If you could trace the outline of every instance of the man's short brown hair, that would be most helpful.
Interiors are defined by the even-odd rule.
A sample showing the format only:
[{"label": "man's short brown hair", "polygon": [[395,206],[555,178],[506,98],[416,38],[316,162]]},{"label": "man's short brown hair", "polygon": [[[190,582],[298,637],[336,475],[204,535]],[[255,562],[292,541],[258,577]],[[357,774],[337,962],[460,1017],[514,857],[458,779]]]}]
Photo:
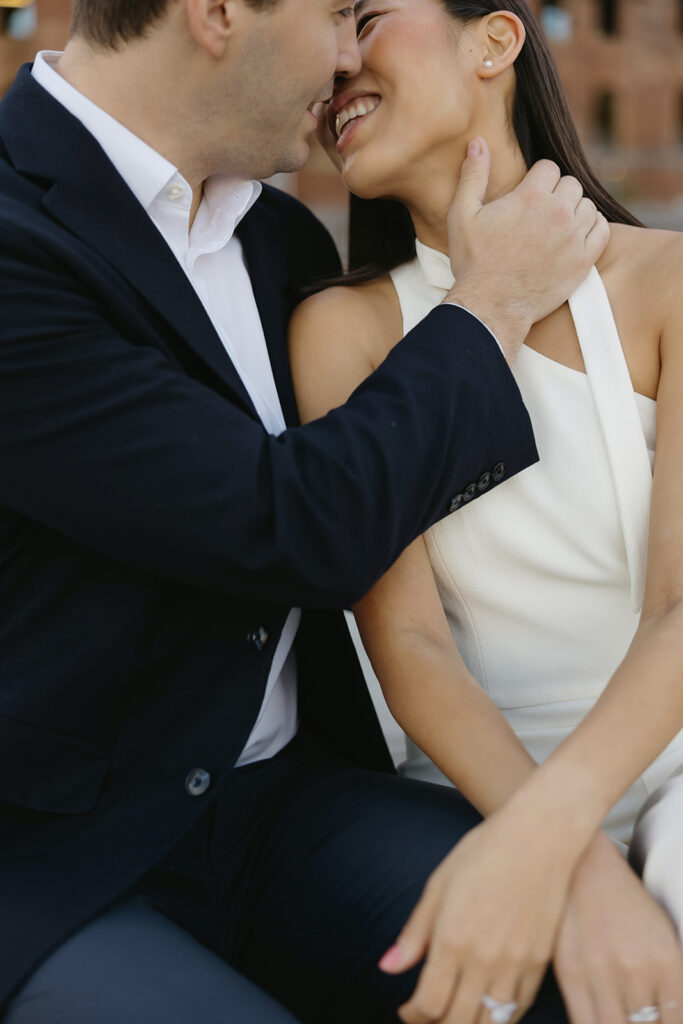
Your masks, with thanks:
[{"label": "man's short brown hair", "polygon": [[106,48],[116,48],[118,44],[128,42],[143,35],[167,10],[170,0],[75,0],[72,24],[72,33],[83,37],[93,44]]}]

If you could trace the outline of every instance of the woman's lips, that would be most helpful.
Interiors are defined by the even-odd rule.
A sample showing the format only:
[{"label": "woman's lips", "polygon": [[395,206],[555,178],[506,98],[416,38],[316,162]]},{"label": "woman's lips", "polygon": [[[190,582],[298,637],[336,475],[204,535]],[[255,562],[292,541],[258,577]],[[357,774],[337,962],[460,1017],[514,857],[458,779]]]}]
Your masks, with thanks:
[{"label": "woman's lips", "polygon": [[337,138],[336,148],[339,153],[351,140],[362,123],[366,121],[375,111],[382,101],[379,96],[366,96],[359,100],[355,100],[348,104],[336,115],[335,124],[335,134]]}]

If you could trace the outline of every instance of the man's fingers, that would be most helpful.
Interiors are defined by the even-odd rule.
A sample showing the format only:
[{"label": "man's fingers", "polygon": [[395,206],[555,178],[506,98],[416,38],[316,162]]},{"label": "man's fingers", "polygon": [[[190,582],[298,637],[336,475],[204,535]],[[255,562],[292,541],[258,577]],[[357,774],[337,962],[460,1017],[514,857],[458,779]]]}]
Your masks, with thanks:
[{"label": "man's fingers", "polygon": [[590,257],[592,264],[595,264],[602,255],[608,245],[610,238],[610,227],[605,217],[599,213],[593,227],[586,237],[586,250]]},{"label": "man's fingers", "polygon": [[580,201],[577,206],[575,215],[578,223],[585,229],[586,236],[596,224],[599,215],[596,207],[593,201],[584,197]]},{"label": "man's fingers", "polygon": [[566,202],[570,209],[576,211],[582,200],[584,195],[584,191],[583,187],[578,180],[570,176],[565,176],[561,178],[554,191],[555,196]]},{"label": "man's fingers", "polygon": [[475,214],[483,205],[488,185],[491,163],[490,151],[484,139],[478,137],[470,141],[467,157],[462,167],[460,178],[453,205],[452,211],[460,211],[466,215]]},{"label": "man's fingers", "polygon": [[519,191],[534,190],[541,190],[547,193],[553,192],[558,185],[562,177],[560,169],[558,165],[552,161],[543,159],[534,164],[518,187]]}]

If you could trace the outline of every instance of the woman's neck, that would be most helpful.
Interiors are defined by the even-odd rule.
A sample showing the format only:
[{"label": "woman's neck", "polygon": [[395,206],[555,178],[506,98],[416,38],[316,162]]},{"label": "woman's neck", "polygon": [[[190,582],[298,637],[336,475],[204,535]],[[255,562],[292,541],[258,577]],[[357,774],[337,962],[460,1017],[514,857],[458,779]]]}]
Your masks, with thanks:
[{"label": "woman's neck", "polygon": [[[449,246],[447,227],[447,217],[454,198],[464,159],[457,161],[435,161],[431,169],[422,164],[419,175],[413,183],[407,184],[401,199],[411,215],[418,239],[425,245],[448,254]],[[491,145],[492,158],[491,169],[485,201],[490,202],[513,190],[523,179],[528,170],[521,152],[517,146],[507,141],[501,145]]]}]

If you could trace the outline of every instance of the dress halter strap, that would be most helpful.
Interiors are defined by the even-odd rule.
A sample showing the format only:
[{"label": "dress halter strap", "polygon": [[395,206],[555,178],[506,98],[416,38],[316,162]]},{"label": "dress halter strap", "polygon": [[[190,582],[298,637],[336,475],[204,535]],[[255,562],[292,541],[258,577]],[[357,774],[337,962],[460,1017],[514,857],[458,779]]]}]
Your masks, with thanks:
[{"label": "dress halter strap", "polygon": [[[644,433],[628,368],[607,293],[595,266],[569,300],[608,457],[625,546],[631,586],[631,599],[633,610],[638,613],[642,607],[646,569],[650,502],[652,486],[652,472]],[[446,290],[452,286],[453,278],[448,257],[416,241],[417,258],[427,283],[433,288]]]},{"label": "dress halter strap", "polygon": [[598,270],[594,267],[569,302],[604,438],[612,474],[630,574],[632,608],[637,613],[642,607],[645,581],[652,474],[646,443],[633,388],[608,296]]}]

